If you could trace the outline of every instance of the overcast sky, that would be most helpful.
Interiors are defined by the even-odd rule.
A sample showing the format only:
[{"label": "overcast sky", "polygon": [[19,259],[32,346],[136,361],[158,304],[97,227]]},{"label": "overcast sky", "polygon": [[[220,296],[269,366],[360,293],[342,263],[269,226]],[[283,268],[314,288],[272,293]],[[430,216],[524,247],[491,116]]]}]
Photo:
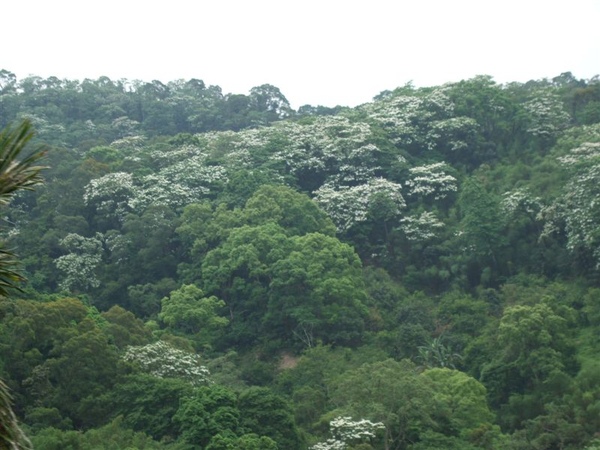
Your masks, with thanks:
[{"label": "overcast sky", "polygon": [[553,77],[569,70],[578,78],[589,78],[600,73],[600,0],[502,0],[192,0],[30,0],[26,2],[3,0],[1,9],[3,46],[0,50],[0,67],[13,72],[20,78],[30,75],[75,79],[94,78],[105,75],[113,79],[170,80],[197,78],[222,87],[224,93],[247,93],[251,87],[267,83],[277,86],[295,108],[305,104],[333,106],[337,104],[352,106],[369,101],[382,90],[391,89],[411,81],[417,87],[436,85],[484,74],[492,75],[499,83]]}]

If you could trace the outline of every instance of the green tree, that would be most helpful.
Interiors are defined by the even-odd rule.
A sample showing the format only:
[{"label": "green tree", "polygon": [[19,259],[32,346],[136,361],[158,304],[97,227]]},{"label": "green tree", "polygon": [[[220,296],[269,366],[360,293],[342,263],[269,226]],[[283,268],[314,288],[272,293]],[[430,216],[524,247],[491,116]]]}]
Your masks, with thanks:
[{"label": "green tree", "polygon": [[300,432],[296,426],[290,404],[283,398],[267,388],[253,387],[239,394],[238,405],[241,415],[240,425],[244,432],[265,436],[273,440],[280,449],[298,450],[303,448]]},{"label": "green tree", "polygon": [[456,369],[456,364],[462,359],[459,354],[452,352],[451,348],[443,343],[443,336],[438,336],[425,345],[419,347],[419,355],[417,359],[426,367],[430,369],[436,367]]},{"label": "green tree", "polygon": [[565,370],[565,360],[571,353],[571,344],[569,338],[569,326],[572,322],[574,311],[568,307],[555,312],[548,303],[544,302],[529,306],[518,305],[506,309],[500,323],[498,330],[498,342],[503,349],[504,356],[507,361],[514,361],[525,378],[535,382],[540,382],[553,370]]},{"label": "green tree", "polygon": [[254,433],[245,434],[239,437],[228,433],[222,433],[214,436],[205,450],[276,450],[280,449],[275,441],[266,436],[260,436]]},{"label": "green tree", "polygon": [[302,235],[317,232],[332,236],[336,233],[334,225],[324,212],[307,196],[297,192],[288,186],[265,185],[257,189],[245,205],[243,217],[249,225],[259,225],[269,222],[274,222],[283,227],[288,235]]},{"label": "green tree", "polygon": [[82,427],[96,426],[105,419],[103,410],[98,415],[92,406],[96,398],[113,388],[118,373],[117,368],[118,357],[116,348],[108,342],[108,337],[94,322],[89,316],[77,324],[77,333],[68,339],[53,346],[52,357],[43,364],[48,367],[50,380],[53,384],[55,389],[54,394],[50,398],[50,405],[57,407],[65,417],[71,417],[75,426]]},{"label": "green tree", "polygon": [[270,281],[270,266],[289,252],[290,238],[286,236],[284,229],[271,222],[257,227],[244,226],[233,230],[223,244],[208,253],[202,263],[202,276],[204,291],[224,300],[229,313],[230,325],[227,332],[238,344],[247,345],[259,338],[261,321],[267,310],[265,298]]},{"label": "green tree", "polygon": [[510,403],[503,411],[513,415],[516,419],[510,419],[512,426],[519,426],[521,421],[533,418],[542,412],[542,406],[546,401],[550,401],[571,383],[570,375],[577,371],[577,364],[574,360],[575,353],[571,330],[574,323],[575,312],[571,307],[556,305],[556,299],[549,296],[532,305],[517,305],[506,308],[497,328],[492,329],[493,335],[488,342],[490,354],[488,362],[481,366],[481,380],[486,385],[493,406]]},{"label": "green tree", "polygon": [[490,410],[486,401],[486,389],[481,383],[463,372],[446,368],[437,368],[424,371],[421,376],[429,382],[434,392],[434,397],[440,406],[441,413],[449,426],[443,433],[450,435],[457,435],[469,440],[478,428],[484,425],[491,425],[494,419],[494,415]]},{"label": "green tree", "polygon": [[291,238],[292,249],[287,255],[272,264],[270,272],[272,277],[270,282],[268,311],[264,319],[267,329],[275,330],[280,337],[291,331],[305,346],[312,347],[317,341],[350,345],[356,345],[361,339],[368,311],[366,306],[367,294],[362,278],[361,263],[353,248],[335,238],[316,233]]},{"label": "green tree", "polygon": [[107,311],[102,313],[102,317],[107,321],[106,329],[107,333],[111,336],[114,343],[121,350],[130,345],[142,345],[148,343],[151,338],[151,333],[149,328],[145,326],[144,322],[138,318],[132,313],[117,305],[115,305]]},{"label": "green tree", "polygon": [[181,449],[181,447],[168,445],[155,441],[143,432],[135,432],[125,426],[123,417],[119,416],[104,426],[86,431],[61,431],[55,428],[45,428],[31,437],[35,449],[58,450],[72,449],[83,450],[94,450],[103,449],[108,450],[131,449],[142,450]]},{"label": "green tree", "polygon": [[504,243],[501,231],[503,227],[503,222],[499,199],[489,192],[483,184],[474,177],[470,177],[462,186],[458,203],[462,218],[459,226],[458,243],[461,248],[455,250],[464,255],[468,280],[474,286],[482,283],[487,284],[493,281],[492,275],[497,275],[499,267],[499,253]]},{"label": "green tree", "polygon": [[493,81],[492,77],[487,75],[480,75],[468,80],[464,80],[450,85],[447,94],[452,100],[454,104],[454,113],[458,116],[465,116],[475,120],[479,129],[474,141],[470,142],[471,145],[463,147],[464,151],[454,155],[450,155],[454,160],[470,169],[474,169],[482,164],[495,161],[508,153],[524,133],[523,115],[517,103],[512,100],[507,91],[500,85]]},{"label": "green tree", "polygon": [[162,307],[158,318],[171,329],[193,336],[199,346],[208,345],[217,338],[224,327],[229,323],[228,319],[219,315],[219,311],[225,306],[225,302],[214,296],[206,297],[201,289],[194,285],[183,285],[180,289],[171,292],[169,297],[162,298]]},{"label": "green tree", "polygon": [[202,264],[202,277],[207,292],[216,295],[224,300],[230,312],[230,331],[240,342],[243,335],[246,344],[258,338],[291,342],[299,338],[305,346],[313,346],[317,341],[356,344],[361,336],[367,311],[365,304],[367,295],[362,282],[361,263],[351,247],[335,238],[318,233],[312,233],[301,236],[286,236],[285,229],[271,221],[261,225],[252,227],[244,226],[233,230],[225,242],[207,255]]},{"label": "green tree", "polygon": [[229,433],[237,435],[239,431],[240,421],[240,412],[236,405],[237,401],[235,393],[221,386],[213,385],[196,389],[193,395],[182,400],[180,406],[172,421],[179,426],[179,431],[183,441],[200,448],[206,448],[213,437],[219,434]]},{"label": "green tree", "polygon": [[115,415],[123,415],[125,425],[136,431],[143,431],[158,440],[163,439],[174,439],[179,433],[179,426],[173,422],[173,417],[177,412],[183,399],[193,395],[194,387],[187,381],[174,378],[160,378],[147,374],[135,374],[126,377],[118,384],[112,392],[106,393],[97,401],[106,405],[106,409],[110,411]]},{"label": "green tree", "polygon": [[425,378],[419,375],[414,365],[406,360],[399,362],[389,359],[384,361],[364,365],[357,369],[347,372],[341,376],[335,391],[334,398],[342,411],[353,416],[381,422],[385,425],[385,450],[393,450],[408,449],[410,443],[417,442],[421,433],[439,428],[435,420],[437,405],[432,388]]}]

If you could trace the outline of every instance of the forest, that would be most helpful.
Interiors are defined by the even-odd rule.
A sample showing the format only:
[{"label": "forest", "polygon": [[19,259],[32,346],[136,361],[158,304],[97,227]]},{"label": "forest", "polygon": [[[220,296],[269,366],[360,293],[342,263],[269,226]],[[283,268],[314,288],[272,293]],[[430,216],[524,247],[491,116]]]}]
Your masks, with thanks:
[{"label": "forest", "polygon": [[229,94],[198,79],[148,82],[103,78],[82,81],[31,76],[21,79],[6,69],[0,72],[0,129],[13,130],[24,122],[36,132],[28,148],[45,148],[43,183],[13,193],[2,209],[0,269],[14,252],[23,281],[19,289],[3,289],[8,280],[0,279],[0,377],[9,388],[13,410],[25,437],[16,449],[65,450],[119,449],[210,450],[555,450],[600,450],[600,78],[578,79],[568,71],[553,78],[501,84],[485,76],[420,89],[409,84],[377,94],[371,102],[356,107],[305,105],[294,110],[278,87],[264,84],[246,94]]}]

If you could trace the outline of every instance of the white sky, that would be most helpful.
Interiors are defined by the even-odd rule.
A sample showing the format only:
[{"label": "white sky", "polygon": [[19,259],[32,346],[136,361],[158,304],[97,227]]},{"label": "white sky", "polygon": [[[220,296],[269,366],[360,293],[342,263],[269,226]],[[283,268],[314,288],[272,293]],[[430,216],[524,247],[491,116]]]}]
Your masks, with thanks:
[{"label": "white sky", "polygon": [[295,108],[305,104],[333,106],[337,104],[352,106],[366,102],[383,90],[401,86],[410,81],[417,87],[436,85],[484,74],[492,75],[499,83],[553,77],[569,70],[578,78],[589,78],[600,73],[600,0],[345,0],[31,0],[27,1],[3,0],[1,9],[3,46],[0,50],[0,67],[15,73],[19,78],[34,75],[74,79],[95,78],[105,75],[113,79],[170,80],[197,78],[222,87],[224,93],[247,93],[251,87],[266,83],[277,86]]}]

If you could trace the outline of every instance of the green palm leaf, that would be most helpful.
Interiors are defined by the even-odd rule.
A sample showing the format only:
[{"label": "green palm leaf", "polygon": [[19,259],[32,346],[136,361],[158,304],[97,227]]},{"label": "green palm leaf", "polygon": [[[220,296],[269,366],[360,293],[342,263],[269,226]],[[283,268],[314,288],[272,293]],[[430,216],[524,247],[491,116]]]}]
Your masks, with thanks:
[{"label": "green palm leaf", "polygon": [[[36,150],[20,159],[26,146],[33,136],[33,132],[30,122],[26,120],[22,122],[14,128],[8,127],[0,132],[0,206],[8,204],[16,191],[23,189],[30,189],[35,185],[43,182],[39,172],[45,167],[36,164],[46,153],[40,149]],[[31,448],[30,443],[19,427],[11,405],[12,401],[7,387],[0,379],[0,450],[22,450]],[[18,284],[25,279],[15,269],[19,261],[15,254],[0,245],[0,296],[8,296],[9,289],[18,289]]]},{"label": "green palm leaf", "polygon": [[39,172],[46,167],[35,164],[45,155],[45,151],[39,149],[34,151],[20,160],[19,159],[25,148],[34,135],[30,122],[26,119],[14,128],[9,127],[0,132],[0,205],[8,204],[12,196],[17,190],[24,189],[31,189],[33,186],[42,182],[42,178]]},{"label": "green palm leaf", "polygon": [[0,379],[0,450],[27,450],[32,448],[30,442],[21,430],[11,407],[12,400],[7,386]]}]

